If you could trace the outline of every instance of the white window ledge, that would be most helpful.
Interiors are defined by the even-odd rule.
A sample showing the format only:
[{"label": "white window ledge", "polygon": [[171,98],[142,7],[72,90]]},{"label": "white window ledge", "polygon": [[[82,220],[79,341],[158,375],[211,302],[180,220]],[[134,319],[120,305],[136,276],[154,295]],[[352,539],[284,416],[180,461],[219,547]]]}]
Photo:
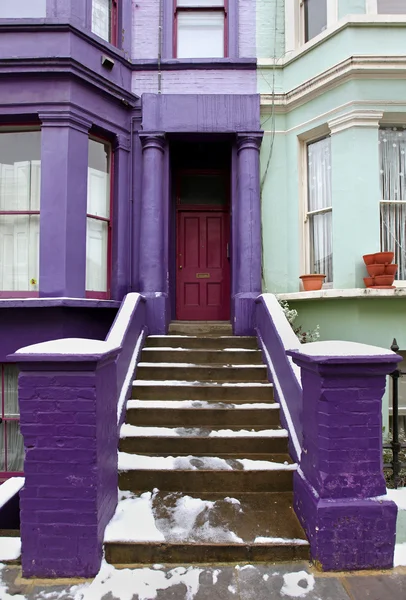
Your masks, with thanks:
[{"label": "white window ledge", "polygon": [[393,289],[380,289],[362,288],[340,289],[324,289],[315,291],[284,293],[276,294],[278,300],[294,301],[305,300],[348,298],[377,298],[382,297],[386,298],[395,297],[399,297],[406,298],[406,287],[400,287]]}]

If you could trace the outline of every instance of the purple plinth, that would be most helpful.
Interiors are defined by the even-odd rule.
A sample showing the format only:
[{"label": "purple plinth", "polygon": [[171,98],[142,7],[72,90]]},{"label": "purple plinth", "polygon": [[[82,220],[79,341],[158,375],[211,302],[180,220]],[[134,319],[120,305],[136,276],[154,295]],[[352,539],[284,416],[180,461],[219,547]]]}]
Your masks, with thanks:
[{"label": "purple plinth", "polygon": [[312,559],[324,570],[387,568],[392,566],[395,540],[397,508],[393,502],[378,499],[387,492],[382,467],[382,431],[381,402],[385,387],[385,377],[393,371],[401,358],[394,353],[367,356],[368,348],[365,356],[314,356],[303,347],[302,352],[294,351],[287,352],[301,368],[303,393],[302,431],[303,439],[300,467],[295,476],[294,507],[309,537]]}]

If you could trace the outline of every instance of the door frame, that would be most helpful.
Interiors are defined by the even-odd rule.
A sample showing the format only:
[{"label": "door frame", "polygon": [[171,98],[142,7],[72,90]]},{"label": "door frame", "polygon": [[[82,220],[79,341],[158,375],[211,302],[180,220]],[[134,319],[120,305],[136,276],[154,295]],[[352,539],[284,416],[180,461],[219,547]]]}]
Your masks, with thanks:
[{"label": "door frame", "polygon": [[[171,261],[174,266],[174,279],[172,288],[174,292],[174,318],[177,319],[177,288],[178,266],[178,213],[183,212],[203,212],[224,213],[228,215],[229,223],[229,257],[228,255],[230,274],[229,296],[230,304],[230,321],[231,319],[232,272],[232,262],[231,258],[232,236],[231,209],[231,169],[198,169],[178,169],[174,172],[175,186],[174,219],[174,229],[173,260]],[[211,205],[202,204],[200,205],[180,204],[180,185],[181,177],[185,175],[205,175],[222,174],[226,183],[227,203],[223,205]]]}]

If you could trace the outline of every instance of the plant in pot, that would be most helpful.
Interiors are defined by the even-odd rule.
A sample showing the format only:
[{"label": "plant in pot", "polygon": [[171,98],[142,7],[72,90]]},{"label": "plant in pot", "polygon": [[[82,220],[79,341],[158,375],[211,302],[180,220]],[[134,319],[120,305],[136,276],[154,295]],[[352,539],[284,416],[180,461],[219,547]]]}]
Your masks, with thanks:
[{"label": "plant in pot", "polygon": [[308,274],[300,276],[303,286],[304,291],[311,291],[320,290],[326,276],[325,274]]},{"label": "plant in pot", "polygon": [[364,283],[367,288],[375,288],[379,289],[388,288],[394,288],[393,283],[398,266],[395,264],[391,264],[394,257],[394,253],[385,251],[372,254],[363,255],[363,258],[369,277],[364,278]]}]

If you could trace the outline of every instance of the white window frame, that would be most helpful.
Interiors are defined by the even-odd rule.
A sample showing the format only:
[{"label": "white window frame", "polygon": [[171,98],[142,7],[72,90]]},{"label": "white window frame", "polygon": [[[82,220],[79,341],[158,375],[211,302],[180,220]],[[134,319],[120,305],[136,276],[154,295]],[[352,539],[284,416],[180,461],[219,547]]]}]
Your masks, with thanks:
[{"label": "white window frame", "polygon": [[[308,175],[307,148],[309,144],[316,142],[324,138],[331,136],[331,132],[327,124],[323,124],[315,128],[298,136],[298,140],[299,172],[300,176],[299,183],[299,217],[301,225],[300,233],[301,243],[300,264],[301,274],[307,274],[311,272],[310,261],[310,236],[308,202]],[[334,257],[333,259],[333,282],[323,282],[322,289],[334,289]],[[326,208],[320,211],[315,212],[326,212]]]},{"label": "white window frame", "polygon": [[333,26],[338,22],[338,0],[327,0],[327,26],[326,30],[322,32],[307,42],[304,41],[305,37],[304,2],[301,0],[285,0],[285,52],[292,52],[303,46],[307,48],[317,42],[325,35],[327,30]]}]

